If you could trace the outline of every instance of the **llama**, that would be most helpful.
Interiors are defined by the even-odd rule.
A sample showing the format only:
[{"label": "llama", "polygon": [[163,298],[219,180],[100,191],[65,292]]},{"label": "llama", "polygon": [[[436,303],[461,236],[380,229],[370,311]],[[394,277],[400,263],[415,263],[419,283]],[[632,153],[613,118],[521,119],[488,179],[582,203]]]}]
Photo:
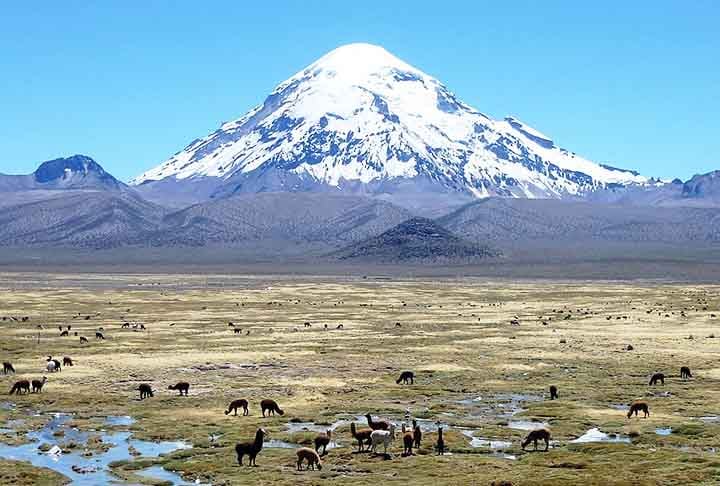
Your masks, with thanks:
[{"label": "llama", "polygon": [[370,437],[373,430],[369,428],[362,429],[358,430],[354,422],[351,422],[350,428],[352,437],[358,441],[358,452],[364,452],[366,443],[368,446],[371,440]]},{"label": "llama", "polygon": [[686,366],[682,366],[680,370],[680,373],[681,379],[687,379],[692,378],[692,376],[690,368]]},{"label": "llama", "polygon": [[121,325],[121,329],[130,328],[130,323],[128,322],[126,322]]},{"label": "llama", "polygon": [[648,404],[643,401],[634,401],[630,406],[627,416],[629,419],[633,414],[637,417],[639,412],[642,411],[644,414],[644,418],[646,418],[650,415],[649,408]]},{"label": "llama", "polygon": [[556,386],[555,385],[551,385],[549,389],[550,393],[550,399],[553,400],[558,399],[558,390]]},{"label": "llama", "polygon": [[532,441],[534,445],[534,450],[537,450],[538,441],[543,440],[545,443],[545,451],[548,451],[549,447],[549,443],[551,436],[550,431],[544,428],[543,428],[530,431],[521,445],[523,451]]},{"label": "llama", "polygon": [[58,370],[55,362],[51,360],[47,362],[46,368],[47,372],[52,373]]},{"label": "llama", "polygon": [[97,331],[95,334],[95,338],[100,340],[104,340],[105,338],[102,332]]},{"label": "llama", "polygon": [[413,436],[414,448],[419,449],[421,444],[422,436],[422,431],[416,420],[413,419],[412,423],[413,427]]},{"label": "llama", "polygon": [[391,425],[389,430],[373,430],[370,435],[371,445],[371,452],[376,453],[377,446],[380,444],[383,444],[384,454],[387,455],[387,450],[390,443],[394,440],[395,430],[394,425]]},{"label": "llama", "polygon": [[87,338],[83,336],[80,336],[80,341],[81,345],[83,343],[87,343],[89,342]]},{"label": "llama", "polygon": [[32,393],[40,393],[44,385],[47,381],[47,377],[45,376],[44,375],[42,380],[32,380]]},{"label": "llama", "polygon": [[316,465],[318,470],[322,470],[322,466],[320,457],[316,451],[307,447],[303,447],[296,451],[297,459],[297,470],[302,472],[302,465],[303,461],[307,461],[307,465],[306,470],[310,469],[315,470]]},{"label": "llama", "polygon": [[442,427],[438,427],[438,436],[436,444],[436,447],[438,455],[444,455],[445,451],[445,443],[443,437],[443,431]]},{"label": "llama", "polygon": [[242,330],[241,328],[234,328],[233,330],[234,334],[241,334]]},{"label": "llama", "polygon": [[261,408],[262,416],[265,417],[265,412],[268,411],[268,418],[272,414],[273,416],[277,413],[282,416],[285,412],[281,409],[280,409],[278,405],[274,400],[268,399],[263,399],[261,402]]},{"label": "llama", "polygon": [[63,366],[74,366],[73,360],[69,357],[67,357],[67,356],[63,358]]},{"label": "llama", "polygon": [[382,420],[374,421],[369,413],[365,415],[369,427],[373,430],[388,430],[391,425],[389,422]]},{"label": "llama", "polygon": [[400,375],[398,379],[396,380],[396,384],[400,384],[402,381],[402,384],[414,384],[414,373],[411,371],[403,371]]},{"label": "llama", "polygon": [[30,389],[30,382],[27,380],[19,380],[14,384],[9,393],[10,395],[15,394],[19,395],[22,393],[29,393]]},{"label": "llama", "polygon": [[188,382],[178,382],[177,384],[168,386],[169,391],[170,390],[176,390],[178,391],[180,396],[188,396],[190,385]]},{"label": "llama", "polygon": [[237,443],[235,449],[239,465],[242,466],[242,460],[245,455],[249,455],[249,466],[256,466],[256,457],[260,452],[262,450],[264,438],[267,434],[264,429],[260,428],[257,431],[253,442]]},{"label": "llama", "polygon": [[235,410],[234,411],[234,416],[237,416],[238,407],[243,409],[243,416],[249,415],[248,405],[248,401],[245,399],[239,399],[231,402],[228,407],[228,410],[224,411],[225,415],[229,415],[231,411]]},{"label": "llama", "polygon": [[406,427],[405,424],[402,424],[403,449],[402,456],[409,456],[413,455],[413,451],[412,451],[414,443],[414,437],[412,432],[406,431]]},{"label": "llama", "polygon": [[664,379],[665,377],[663,373],[656,373],[654,374],[653,374],[649,382],[649,386],[654,386],[659,380],[662,385],[664,385]]},{"label": "llama", "polygon": [[13,366],[10,362],[3,362],[3,374],[6,374],[15,373],[15,370]]},{"label": "llama", "polygon": [[314,439],[314,444],[316,452],[320,453],[320,449],[322,446],[322,451],[321,455],[327,455],[327,447],[331,440],[332,434],[332,430],[328,429],[325,433],[319,433]]},{"label": "llama", "polygon": [[150,385],[148,384],[140,384],[137,389],[140,393],[140,400],[142,400],[149,397],[154,397],[154,393]]},{"label": "llama", "polygon": [[60,337],[65,337],[69,336],[69,331],[65,330],[63,330],[62,332],[61,330]]}]

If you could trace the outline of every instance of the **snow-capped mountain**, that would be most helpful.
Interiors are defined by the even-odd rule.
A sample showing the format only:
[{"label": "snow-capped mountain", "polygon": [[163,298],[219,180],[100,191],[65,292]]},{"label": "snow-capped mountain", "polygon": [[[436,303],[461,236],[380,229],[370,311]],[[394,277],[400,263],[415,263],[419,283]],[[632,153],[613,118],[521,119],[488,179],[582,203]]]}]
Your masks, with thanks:
[{"label": "snow-capped mountain", "polygon": [[262,104],[237,120],[225,123],[214,133],[195,141],[165,162],[130,181],[134,185],[174,187],[173,191],[186,191],[194,185],[205,194],[217,197],[236,193],[275,191],[339,191],[344,193],[389,194],[400,192],[421,192],[460,193],[471,197],[499,196],[533,198],[555,198],[580,197],[597,189],[615,185],[646,184],[648,179],[636,173],[595,163],[557,146],[550,138],[512,117],[495,120],[465,104],[436,79],[395,57],[381,47],[365,44],[350,44],[334,50],[278,86]]}]

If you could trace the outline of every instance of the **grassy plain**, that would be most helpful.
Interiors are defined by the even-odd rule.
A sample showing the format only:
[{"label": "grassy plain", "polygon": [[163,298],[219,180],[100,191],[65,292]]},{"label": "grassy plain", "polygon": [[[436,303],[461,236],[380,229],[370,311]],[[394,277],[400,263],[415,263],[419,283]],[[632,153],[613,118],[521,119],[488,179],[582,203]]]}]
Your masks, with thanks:
[{"label": "grassy plain", "polygon": [[[185,440],[194,447],[152,460],[142,459],[114,464],[116,474],[135,484],[144,481],[133,472],[156,462],[188,479],[230,484],[480,484],[508,481],[515,485],[566,484],[717,484],[720,480],[719,421],[706,418],[720,416],[720,317],[720,287],[678,284],[598,282],[525,282],[475,279],[391,280],[324,278],[158,276],[126,275],[4,275],[0,282],[0,316],[30,316],[29,322],[0,321],[0,360],[14,363],[17,376],[0,376],[0,390],[8,389],[17,378],[41,378],[46,356],[71,356],[77,365],[50,376],[42,394],[0,398],[16,405],[0,407],[0,425],[21,418],[27,431],[42,425],[43,416],[33,417],[34,412],[73,412],[73,426],[99,428],[105,415],[130,415],[137,420],[131,427],[135,437],[152,440]],[[265,448],[258,457],[256,468],[237,466],[233,448],[236,442],[248,440],[263,426],[274,440],[308,445],[314,433],[288,431],[291,421],[330,424],[368,413],[402,423],[407,410],[426,424],[443,423],[450,454],[440,457],[433,452],[436,433],[427,432],[418,455],[401,458],[401,440],[394,441],[391,460],[355,453],[346,421],[334,432],[339,447],[328,452],[321,472],[296,472],[293,449]],[[62,484],[63,478],[49,471],[0,459],[0,483]],[[527,431],[507,427],[512,420],[547,421],[554,437],[550,452],[522,452],[519,443]],[[592,428],[630,438],[630,443],[571,443]],[[651,417],[627,420],[623,407],[636,398],[649,401]],[[222,410],[236,397],[250,400],[250,417],[225,416]],[[283,417],[260,418],[259,400],[274,398],[286,412]],[[512,443],[502,451],[471,446],[468,434]],[[394,382],[401,370],[415,370],[417,384],[403,387]],[[189,397],[179,397],[166,387],[180,380],[192,383]],[[136,387],[146,381],[157,390],[154,398],[139,402]],[[75,336],[59,337],[58,325],[68,326],[91,341],[83,346]],[[648,376],[657,370],[666,374],[666,385],[648,386]],[[679,368],[685,364],[693,370],[693,380],[680,381]],[[148,330],[120,329],[125,321],[143,323]],[[558,386],[560,399],[550,402],[547,391],[550,384]],[[0,434],[0,442],[23,441],[21,437]],[[93,333],[102,326],[106,340],[96,340]],[[670,435],[659,435],[655,429],[672,428]],[[236,335],[227,322],[243,330]]]}]

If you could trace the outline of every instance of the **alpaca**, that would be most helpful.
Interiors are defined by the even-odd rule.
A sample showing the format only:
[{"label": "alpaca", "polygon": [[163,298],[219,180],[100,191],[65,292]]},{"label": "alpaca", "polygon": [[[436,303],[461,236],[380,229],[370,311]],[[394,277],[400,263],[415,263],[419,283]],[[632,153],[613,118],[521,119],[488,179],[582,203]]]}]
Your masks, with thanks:
[{"label": "alpaca", "polygon": [[242,460],[245,455],[249,455],[249,466],[256,466],[256,457],[262,449],[264,438],[267,434],[264,429],[260,428],[257,431],[253,442],[237,443],[235,449],[239,465],[242,466]]},{"label": "alpaca", "polygon": [[321,455],[327,455],[327,447],[331,440],[332,434],[332,430],[328,429],[325,433],[319,433],[314,439],[314,444],[316,452],[320,453],[320,448],[322,447],[322,451]]},{"label": "alpaca", "polygon": [[69,332],[66,330],[62,330],[64,331],[61,331],[60,335],[61,337],[65,337],[69,336]]},{"label": "alpaca", "polygon": [[150,385],[148,384],[140,384],[137,389],[140,393],[140,399],[142,400],[149,397],[154,397],[154,393]]},{"label": "alpaca", "polygon": [[373,430],[388,430],[391,426],[389,422],[382,420],[377,421],[373,421],[371,416],[369,413],[365,415],[369,427]]},{"label": "alpaca", "polygon": [[32,393],[37,393],[41,392],[42,389],[47,380],[47,379],[46,375],[45,377],[44,375],[42,380],[32,380]]},{"label": "alpaca", "polygon": [[242,331],[242,329],[240,328],[234,328],[233,330],[234,334],[240,334]]},{"label": "alpaca", "polygon": [[403,449],[402,456],[409,456],[413,455],[413,451],[412,451],[414,443],[414,438],[413,433],[406,431],[405,424],[402,424]]},{"label": "alpaca", "polygon": [[681,379],[687,379],[692,378],[692,375],[689,367],[685,366],[681,367],[680,372]]},{"label": "alpaca", "polygon": [[13,366],[10,362],[3,362],[3,373],[6,374],[15,373],[15,370]]},{"label": "alpaca", "polygon": [[130,328],[130,323],[126,322],[121,325],[121,329]]},{"label": "alpaca", "polygon": [[416,420],[412,420],[413,430],[413,437],[414,447],[418,449],[420,448],[422,437],[422,431]]},{"label": "alpaca", "polygon": [[168,386],[169,391],[170,390],[175,390],[179,391],[179,395],[182,396],[188,396],[189,388],[190,388],[190,384],[186,382],[178,382],[177,384]]},{"label": "alpaca", "polygon": [[273,416],[277,413],[282,416],[285,412],[281,409],[280,409],[278,405],[274,400],[269,399],[265,399],[261,401],[261,408],[262,416],[265,417],[265,412],[268,411],[268,418],[272,414]]},{"label": "alpaca", "polygon": [[371,445],[371,452],[376,453],[377,446],[380,444],[383,444],[384,450],[384,454],[387,455],[387,450],[389,445],[394,438],[394,425],[391,425],[389,430],[373,430],[370,435]]},{"label": "alpaca", "polygon": [[30,389],[30,382],[27,380],[19,380],[14,384],[9,393],[10,395],[14,394],[14,393],[18,395],[22,393],[29,393]]},{"label": "alpaca", "polygon": [[336,328],[336,329],[340,330],[344,329],[344,325],[343,324],[339,324]]},{"label": "alpaca", "polygon": [[404,384],[414,384],[414,373],[411,371],[403,371],[400,375],[398,379],[396,380],[396,384],[400,384],[401,382]]},{"label": "alpaca", "polygon": [[442,427],[438,427],[438,438],[436,443],[436,447],[438,455],[444,455],[445,451],[445,443],[443,437],[443,431]]},{"label": "alpaca", "polygon": [[228,410],[224,411],[225,415],[229,415],[231,411],[235,410],[234,411],[234,416],[237,416],[237,412],[238,408],[243,408],[243,416],[249,415],[248,405],[248,401],[244,399],[239,399],[231,402],[228,407]]},{"label": "alpaca", "polygon": [[370,436],[373,430],[369,428],[362,429],[358,430],[354,422],[350,424],[351,432],[352,437],[358,441],[358,452],[363,452],[365,449],[365,444],[370,445]]},{"label": "alpaca", "polygon": [[47,362],[46,368],[47,372],[51,373],[56,371],[57,370],[56,363],[53,361],[51,360]]},{"label": "alpaca", "polygon": [[530,431],[521,445],[523,451],[532,441],[534,445],[534,450],[537,450],[537,445],[540,440],[545,441],[545,451],[548,451],[549,447],[549,443],[551,436],[549,430],[543,428]]},{"label": "alpaca", "polygon": [[656,373],[654,374],[653,374],[649,382],[649,385],[653,386],[654,385],[659,381],[660,381],[660,383],[664,385],[664,379],[665,377],[663,373]]},{"label": "alpaca", "polygon": [[650,415],[649,408],[648,404],[643,401],[634,401],[630,406],[627,416],[629,419],[634,413],[637,418],[639,412],[642,411],[644,412],[644,417],[646,418]]},{"label": "alpaca", "polygon": [[88,339],[86,337],[82,336],[80,336],[80,343],[88,343]]},{"label": "alpaca", "polygon": [[98,332],[95,333],[95,338],[98,339],[103,340],[105,339],[103,333],[98,331]]},{"label": "alpaca", "polygon": [[73,360],[69,357],[67,357],[67,356],[63,358],[63,366],[74,366]]},{"label": "alpaca", "polygon": [[307,465],[306,470],[310,469],[315,470],[316,464],[318,470],[322,470],[322,466],[320,457],[316,451],[307,447],[303,447],[296,451],[297,459],[297,470],[300,471],[302,470],[302,464],[304,460],[307,461]]}]

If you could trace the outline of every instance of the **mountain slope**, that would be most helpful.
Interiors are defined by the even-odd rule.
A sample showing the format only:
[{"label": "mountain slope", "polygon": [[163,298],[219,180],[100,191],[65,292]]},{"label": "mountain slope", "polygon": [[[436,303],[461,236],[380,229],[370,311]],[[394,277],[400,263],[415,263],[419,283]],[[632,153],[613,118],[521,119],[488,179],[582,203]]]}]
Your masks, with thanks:
[{"label": "mountain slope", "polygon": [[196,205],[166,216],[152,238],[153,244],[172,246],[232,244],[244,241],[285,241],[288,246],[297,242],[315,242],[328,245],[345,244],[375,235],[410,217],[407,211],[382,201],[359,197],[318,194],[266,193],[254,195],[242,195]]},{"label": "mountain slope", "polygon": [[239,193],[290,191],[298,192],[325,191],[355,194],[416,194],[428,191],[476,197],[492,196],[540,198],[573,198],[613,184],[645,184],[647,179],[635,173],[594,163],[556,146],[551,139],[514,118],[494,120],[462,102],[437,80],[393,56],[382,48],[366,44],[351,44],[334,50],[278,86],[262,104],[237,120],[225,123],[215,132],[194,142],[159,166],[131,181],[142,191],[153,192],[159,184],[174,193],[188,193],[184,186],[202,185],[204,190],[213,185],[212,197],[222,197]]},{"label": "mountain slope", "polygon": [[424,218],[412,218],[376,236],[367,239],[336,252],[333,256],[342,260],[359,260],[384,263],[442,261],[458,261],[499,256],[500,252],[484,245],[473,244],[456,236],[432,220]]}]

